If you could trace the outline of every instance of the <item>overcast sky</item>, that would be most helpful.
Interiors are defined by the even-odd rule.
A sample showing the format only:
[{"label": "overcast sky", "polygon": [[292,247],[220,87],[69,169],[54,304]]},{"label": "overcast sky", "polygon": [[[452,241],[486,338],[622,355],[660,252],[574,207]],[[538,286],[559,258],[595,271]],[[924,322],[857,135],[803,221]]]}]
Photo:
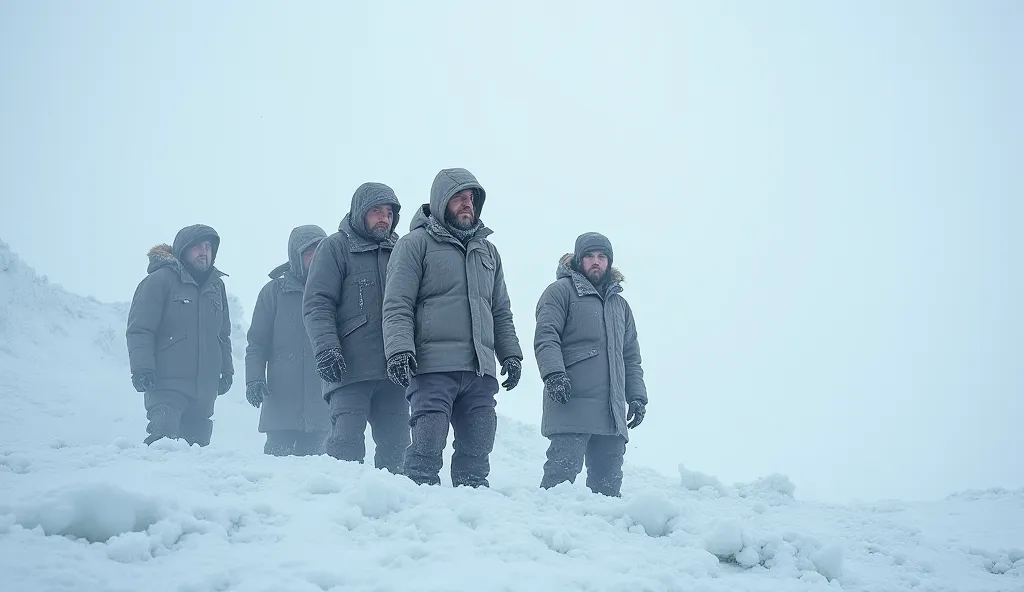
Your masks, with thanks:
[{"label": "overcast sky", "polygon": [[965,488],[1024,487],[1024,323],[1021,260],[1024,213],[1024,5],[1013,0],[965,2],[649,2],[625,3],[343,2],[6,2],[0,3],[0,237],[42,274],[76,292],[108,301],[127,301],[145,272],[147,250],[190,223],[212,224],[223,237],[218,263],[249,314],[268,271],[285,260],[288,231],[313,222],[333,233],[359,183],[376,180],[393,186],[405,207],[401,233],[441,167],[462,166],[474,171],[489,194],[483,217],[503,258],[520,339],[529,354],[521,387],[500,395],[499,412],[539,425],[541,382],[532,358],[533,306],[578,233],[594,229],[610,236],[638,325],[650,398],[648,418],[630,442],[626,460],[674,474],[678,462],[731,483],[777,472],[791,476],[798,497],[818,499],[937,498]]}]

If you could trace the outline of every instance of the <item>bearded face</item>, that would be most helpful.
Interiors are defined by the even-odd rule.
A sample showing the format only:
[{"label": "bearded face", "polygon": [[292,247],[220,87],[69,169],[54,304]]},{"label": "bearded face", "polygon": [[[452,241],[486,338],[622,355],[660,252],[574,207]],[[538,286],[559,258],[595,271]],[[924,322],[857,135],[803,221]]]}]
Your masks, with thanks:
[{"label": "bearded face", "polygon": [[580,270],[591,283],[596,286],[602,283],[607,274],[609,267],[609,261],[606,254],[602,251],[592,251],[584,254],[580,262]]},{"label": "bearded face", "polygon": [[449,225],[460,230],[470,230],[476,223],[476,213],[474,199],[474,194],[472,189],[466,189],[456,194],[449,200],[445,214],[445,222]]},{"label": "bearded face", "polygon": [[186,264],[193,269],[199,272],[203,273],[207,271],[211,268],[213,259],[213,247],[211,241],[207,240],[203,240],[189,247],[185,253]]},{"label": "bearded face", "polygon": [[365,219],[366,227],[370,235],[376,240],[381,241],[385,239],[390,235],[393,225],[394,215],[392,206],[386,204],[376,206],[370,209],[366,214]]}]

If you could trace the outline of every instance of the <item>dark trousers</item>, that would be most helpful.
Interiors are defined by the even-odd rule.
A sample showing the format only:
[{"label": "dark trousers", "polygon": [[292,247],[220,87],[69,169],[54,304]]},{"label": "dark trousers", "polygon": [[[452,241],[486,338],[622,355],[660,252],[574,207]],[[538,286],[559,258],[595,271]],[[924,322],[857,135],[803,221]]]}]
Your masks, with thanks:
[{"label": "dark trousers", "polygon": [[154,391],[146,394],[145,400],[148,420],[147,431],[149,435],[144,441],[148,445],[162,438],[183,439],[190,445],[209,446],[212,437],[213,427],[211,404],[201,404],[194,399],[175,391]]},{"label": "dark trousers", "polygon": [[498,391],[498,382],[494,377],[478,375],[472,372],[422,373],[413,377],[407,395],[411,408],[411,442],[405,453],[404,474],[417,483],[435,485],[440,483],[439,473],[443,463],[443,452],[447,443],[449,424],[454,430],[454,451],[450,467],[453,486],[488,487],[489,455],[493,448],[496,429],[495,395]]},{"label": "dark trousers", "polygon": [[404,452],[410,441],[409,428],[409,405],[403,389],[388,380],[358,382],[341,387],[329,394],[332,431],[327,443],[327,453],[340,460],[363,462],[365,455],[365,428],[369,422],[375,446],[374,464],[376,468],[385,469],[395,474],[400,474]]},{"label": "dark trousers", "polygon": [[266,432],[266,443],[264,447],[264,454],[279,456],[295,455],[297,456],[318,455],[323,453],[328,432],[324,431],[317,431],[307,432],[299,430],[274,430]]},{"label": "dark trousers", "polygon": [[585,462],[587,469],[587,486],[593,492],[615,497],[619,497],[623,477],[622,468],[625,450],[626,440],[620,436],[604,436],[585,434],[557,434],[549,437],[550,442],[547,453],[541,487],[547,489],[565,481],[574,482]]}]

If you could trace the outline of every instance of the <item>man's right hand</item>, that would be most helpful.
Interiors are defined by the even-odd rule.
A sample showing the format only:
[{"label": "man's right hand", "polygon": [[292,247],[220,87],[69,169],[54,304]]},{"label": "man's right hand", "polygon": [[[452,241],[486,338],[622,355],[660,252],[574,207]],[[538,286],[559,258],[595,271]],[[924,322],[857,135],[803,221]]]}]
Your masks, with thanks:
[{"label": "man's right hand", "polygon": [[269,390],[265,381],[259,380],[248,382],[246,388],[246,400],[254,407],[259,408],[263,401],[269,394]]},{"label": "man's right hand", "polygon": [[555,372],[545,378],[545,392],[549,398],[558,403],[564,404],[568,402],[570,398],[571,388],[571,382],[565,372]]},{"label": "man's right hand", "polygon": [[417,365],[415,358],[412,353],[406,352],[396,354],[387,360],[387,372],[389,379],[397,385],[407,388],[410,385],[411,379],[416,373]]},{"label": "man's right hand", "polygon": [[152,371],[143,371],[132,375],[132,383],[136,391],[144,393],[155,389],[155,373]]},{"label": "man's right hand", "polygon": [[329,348],[316,355],[316,370],[319,376],[326,382],[340,382],[346,369],[346,364],[340,348]]}]

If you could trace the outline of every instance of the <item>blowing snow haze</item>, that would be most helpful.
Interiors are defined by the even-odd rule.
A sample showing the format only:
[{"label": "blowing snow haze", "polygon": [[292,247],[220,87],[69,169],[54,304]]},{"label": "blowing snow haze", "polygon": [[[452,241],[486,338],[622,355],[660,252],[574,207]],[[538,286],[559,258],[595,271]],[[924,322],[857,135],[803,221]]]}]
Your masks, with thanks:
[{"label": "blowing snow haze", "polygon": [[127,302],[146,270],[148,250],[190,223],[209,224],[223,237],[217,263],[246,323],[268,270],[287,260],[288,231],[306,223],[336,230],[358,184],[376,180],[392,186],[408,211],[427,201],[431,178],[441,167],[467,167],[488,187],[485,220],[502,255],[518,333],[526,351],[523,381],[515,391],[499,395],[499,414],[538,425],[542,383],[531,353],[534,305],[578,233],[594,230],[610,236],[640,337],[650,401],[646,421],[631,440],[625,461],[675,475],[679,462],[734,484],[778,472],[790,476],[801,499],[936,499],[967,488],[1024,487],[1022,311],[1022,203],[1024,7],[1012,0],[945,5],[916,1],[829,3],[645,2],[600,5],[529,2],[497,6],[466,2],[280,5],[272,3],[77,4],[7,3],[0,5],[0,131],[0,237],[34,267],[71,291],[107,302]]}]

